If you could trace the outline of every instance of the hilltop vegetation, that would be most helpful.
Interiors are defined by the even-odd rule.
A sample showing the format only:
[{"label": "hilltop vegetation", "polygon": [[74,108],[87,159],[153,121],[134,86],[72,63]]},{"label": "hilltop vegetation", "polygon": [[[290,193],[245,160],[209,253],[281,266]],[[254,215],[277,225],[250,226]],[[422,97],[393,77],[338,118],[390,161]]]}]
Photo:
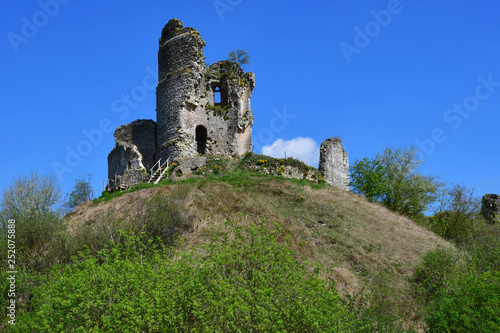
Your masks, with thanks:
[{"label": "hilltop vegetation", "polygon": [[[263,175],[246,164],[248,160],[214,159],[197,175],[163,181],[160,187],[145,185],[124,193],[109,194],[79,207],[63,219],[53,219],[55,226],[43,240],[20,248],[18,283],[18,315],[15,331],[54,331],[151,332],[174,331],[206,332],[261,331],[340,332],[407,331],[424,329],[426,322],[438,331],[446,331],[447,317],[455,298],[445,297],[469,295],[472,312],[482,303],[481,312],[467,324],[474,325],[478,319],[486,318],[484,332],[495,328],[495,297],[484,299],[485,293],[498,293],[498,269],[494,238],[485,229],[481,242],[468,242],[477,250],[463,255],[451,244],[410,220],[356,194],[339,190],[318,181],[286,179],[279,175]],[[259,169],[290,162],[300,168],[299,161],[284,161],[253,155]],[[479,290],[467,287],[471,281],[479,281]],[[468,285],[461,284],[459,278],[466,278]],[[428,319],[431,310],[438,315]],[[466,331],[457,325],[453,331]],[[4,293],[3,305],[9,300]]]}]

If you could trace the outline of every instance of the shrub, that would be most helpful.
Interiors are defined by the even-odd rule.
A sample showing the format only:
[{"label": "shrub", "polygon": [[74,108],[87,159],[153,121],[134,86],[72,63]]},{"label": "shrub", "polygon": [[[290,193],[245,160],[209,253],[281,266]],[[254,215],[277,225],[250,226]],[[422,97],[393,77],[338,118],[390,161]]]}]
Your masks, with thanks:
[{"label": "shrub", "polygon": [[211,241],[205,247],[181,253],[175,261],[168,250],[156,248],[147,251],[141,240],[127,235],[126,242],[105,250],[94,256],[87,250],[70,266],[54,269],[46,282],[36,289],[32,298],[33,311],[21,313],[14,331],[61,332],[171,332],[212,332],[216,331],[235,332],[267,331],[271,332],[338,332],[350,330],[352,320],[346,311],[341,308],[339,296],[333,287],[320,280],[295,259],[291,250],[286,246],[277,242],[278,235],[276,231],[269,231],[259,226],[251,226],[244,229],[237,229],[233,238],[226,233],[215,231]]},{"label": "shrub", "polygon": [[423,298],[424,303],[428,301],[429,299],[439,297],[446,289],[452,276],[457,270],[457,266],[459,263],[459,259],[457,254],[451,250],[447,249],[438,249],[429,252],[424,256],[422,264],[418,266],[414,273],[413,280],[417,285],[416,291],[418,296]]},{"label": "shrub", "polygon": [[470,259],[471,263],[478,272],[495,271],[500,271],[500,224],[491,225],[483,223],[482,228],[476,229],[474,233],[469,235],[468,239],[463,241],[462,247],[470,254]]},{"label": "shrub", "polygon": [[500,332],[500,242],[494,230],[483,230],[484,234],[471,235],[468,242],[462,244],[465,251],[461,257],[453,251],[440,249],[430,252],[424,257],[424,262],[415,270],[414,277],[417,294],[424,308],[426,319],[430,332]]},{"label": "shrub", "polygon": [[51,238],[54,233],[59,229],[61,225],[56,206],[61,197],[61,191],[55,175],[43,175],[33,172],[28,176],[22,176],[14,180],[2,194],[2,198],[0,198],[1,219],[0,235],[6,238],[7,222],[10,219],[16,219],[16,248],[26,250],[25,253],[29,251],[36,251],[43,247]]},{"label": "shrub", "polygon": [[431,332],[500,332],[500,272],[487,272],[477,275],[472,271],[466,271],[459,274],[450,281],[450,285],[447,289],[447,293],[434,300],[429,307],[429,315],[427,319],[428,325]]},{"label": "shrub", "polygon": [[437,213],[432,216],[426,218],[424,224],[427,228],[436,234],[450,241],[454,241],[456,244],[460,244],[468,239],[469,235],[473,233],[475,228],[480,222],[477,220],[471,219],[459,212],[445,211],[443,212]]},{"label": "shrub", "polygon": [[474,189],[469,189],[462,185],[456,184],[448,188],[442,190],[438,203],[434,211],[434,215],[425,219],[424,225],[438,235],[459,245],[468,240],[476,231],[481,229],[484,222],[479,218],[480,204],[480,198],[475,196]]}]

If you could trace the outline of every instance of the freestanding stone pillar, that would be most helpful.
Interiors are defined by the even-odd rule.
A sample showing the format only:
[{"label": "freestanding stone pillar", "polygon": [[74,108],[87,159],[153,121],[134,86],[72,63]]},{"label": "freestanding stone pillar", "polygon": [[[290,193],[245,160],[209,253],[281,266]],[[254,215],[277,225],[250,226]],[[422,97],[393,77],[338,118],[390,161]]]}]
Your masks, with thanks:
[{"label": "freestanding stone pillar", "polygon": [[321,143],[320,150],[319,171],[327,183],[338,188],[348,191],[350,190],[349,165],[347,152],[343,148],[341,139],[337,138],[330,138]]}]

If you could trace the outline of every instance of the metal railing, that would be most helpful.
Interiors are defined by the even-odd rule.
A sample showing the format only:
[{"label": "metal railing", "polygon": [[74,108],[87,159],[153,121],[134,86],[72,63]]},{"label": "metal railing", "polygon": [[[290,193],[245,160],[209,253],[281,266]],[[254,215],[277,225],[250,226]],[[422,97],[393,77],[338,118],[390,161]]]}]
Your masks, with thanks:
[{"label": "metal railing", "polygon": [[159,174],[157,180],[156,178],[155,184],[159,182],[161,180],[163,172],[168,169],[169,165],[169,157],[165,163],[166,165],[162,170],[161,157],[150,170],[150,175],[148,180],[148,184],[154,178],[156,174]]},{"label": "metal railing", "polygon": [[[148,181],[149,183],[155,174],[156,172],[156,171],[161,169],[161,157],[150,170],[150,175]],[[157,170],[154,169],[157,167]]]}]

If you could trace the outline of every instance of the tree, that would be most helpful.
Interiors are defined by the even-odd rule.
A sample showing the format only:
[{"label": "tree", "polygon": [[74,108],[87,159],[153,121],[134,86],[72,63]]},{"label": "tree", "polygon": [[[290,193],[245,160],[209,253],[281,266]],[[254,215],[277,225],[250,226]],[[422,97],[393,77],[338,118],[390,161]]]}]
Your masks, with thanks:
[{"label": "tree", "polygon": [[381,202],[388,208],[401,214],[411,217],[422,216],[431,203],[435,202],[438,196],[438,190],[443,186],[434,175],[426,176],[416,171],[423,163],[418,154],[418,150],[413,146],[409,147],[387,148],[381,153],[377,155],[376,159],[382,166],[386,174],[386,191]]},{"label": "tree", "polygon": [[250,60],[249,62],[250,57],[247,52],[243,49],[238,49],[235,51],[229,51],[227,60],[231,61],[241,66],[242,65],[250,64]]},{"label": "tree", "polygon": [[364,159],[355,161],[354,165],[350,169],[350,177],[351,181],[350,185],[352,186],[354,192],[362,194],[370,201],[379,201],[386,191],[386,176],[385,171],[379,161],[375,160],[371,160],[365,157]]},{"label": "tree", "polygon": [[68,208],[72,211],[79,205],[83,203],[94,199],[94,193],[92,185],[92,174],[89,173],[75,180],[74,189],[69,195],[68,200]]},{"label": "tree", "polygon": [[418,156],[418,152],[415,147],[403,148],[387,148],[373,159],[364,158],[362,161],[356,161],[350,170],[351,174],[351,185],[355,191],[364,195],[368,200],[379,202],[395,212],[411,217],[421,216],[427,209],[438,197],[438,191],[442,184],[433,176],[426,176],[416,171],[423,162]]},{"label": "tree", "polygon": [[459,243],[466,240],[469,233],[472,232],[479,216],[481,204],[480,198],[476,196],[473,189],[469,189],[462,185],[456,184],[449,188],[443,189],[437,202],[438,203],[434,210],[434,215],[428,218],[428,228],[443,238],[454,241]]},{"label": "tree", "polygon": [[54,208],[61,197],[61,190],[56,178],[54,175],[41,175],[33,171],[29,176],[22,176],[14,180],[10,186],[3,192],[2,199],[0,205],[3,215],[11,219],[19,219],[28,218],[34,216],[38,216],[55,212]]},{"label": "tree", "polygon": [[27,176],[22,176],[14,180],[10,186],[3,192],[0,204],[3,228],[1,229],[3,237],[7,229],[5,225],[10,218],[16,220],[16,246],[30,248],[35,252],[38,245],[46,243],[58,226],[60,221],[57,214],[56,207],[61,197],[61,190],[59,185],[55,176],[50,174],[44,175],[33,172]]}]

